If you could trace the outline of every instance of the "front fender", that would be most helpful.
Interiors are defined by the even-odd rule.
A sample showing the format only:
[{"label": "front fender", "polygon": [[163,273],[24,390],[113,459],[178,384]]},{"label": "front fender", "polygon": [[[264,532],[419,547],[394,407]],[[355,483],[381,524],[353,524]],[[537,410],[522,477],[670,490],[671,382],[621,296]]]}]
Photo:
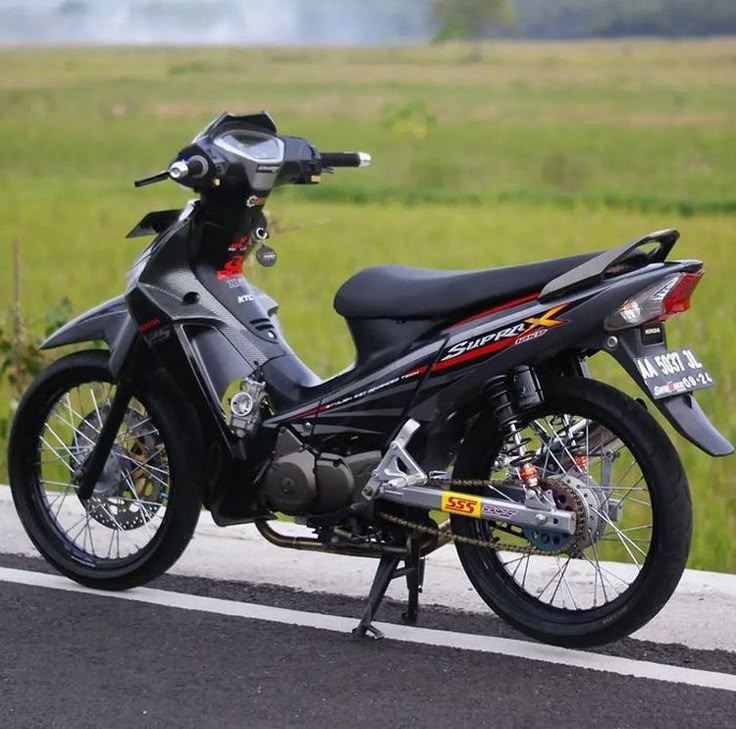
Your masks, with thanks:
[{"label": "front fender", "polygon": [[65,324],[40,343],[39,349],[44,350],[81,342],[103,340],[111,350],[130,316],[124,298],[121,294],[81,314]]},{"label": "front fender", "polygon": [[41,343],[39,348],[43,350],[77,343],[103,340],[110,350],[110,370],[117,377],[128,354],[132,349],[138,334],[136,325],[130,314],[124,298],[121,294],[83,313],[61,327]]},{"label": "front fender", "polygon": [[[612,355],[653,402],[671,425],[683,436],[702,450],[712,456],[725,456],[733,453],[734,447],[713,425],[700,407],[692,393],[657,399],[652,398],[634,359],[643,354],[639,329],[617,332],[615,347],[603,346],[602,349]],[[659,345],[654,352],[651,346],[647,347],[646,354],[657,354],[666,352],[666,345]]]}]

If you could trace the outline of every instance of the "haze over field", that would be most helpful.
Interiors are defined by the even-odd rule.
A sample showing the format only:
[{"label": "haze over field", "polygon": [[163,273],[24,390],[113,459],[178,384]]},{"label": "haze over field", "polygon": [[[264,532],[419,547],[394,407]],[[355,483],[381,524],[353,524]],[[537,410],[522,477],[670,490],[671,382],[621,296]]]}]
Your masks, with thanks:
[{"label": "haze over field", "polygon": [[379,1],[369,3],[353,0],[267,0],[257,5],[239,0],[57,0],[0,0],[0,43],[193,44],[232,44],[237,43],[291,45],[335,44],[347,45],[425,40],[430,34],[429,0]]},{"label": "haze over field", "polygon": [[[432,18],[432,7],[438,0],[262,0],[259,4],[243,0],[0,0],[0,44],[231,45],[374,45],[425,42],[434,36],[439,28]],[[488,0],[457,0],[456,5],[443,0],[440,6],[462,8],[471,34],[487,37],[500,34],[530,38],[567,38],[637,36],[703,36],[736,33],[736,4],[731,0],[599,0],[507,0],[515,22],[508,24],[478,21],[478,14]],[[446,16],[441,26],[447,31]],[[448,24],[457,31],[455,21]]]}]

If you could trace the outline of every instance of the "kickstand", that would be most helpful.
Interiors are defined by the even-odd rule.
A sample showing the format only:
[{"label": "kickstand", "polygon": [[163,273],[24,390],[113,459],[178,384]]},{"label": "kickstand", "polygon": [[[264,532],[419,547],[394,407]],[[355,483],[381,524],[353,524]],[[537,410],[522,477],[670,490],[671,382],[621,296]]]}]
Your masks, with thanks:
[{"label": "kickstand", "polygon": [[384,555],[380,560],[369,594],[367,604],[359,624],[352,632],[353,640],[359,640],[369,636],[375,639],[383,639],[383,634],[372,625],[373,619],[385,595],[387,588],[392,580],[405,575],[409,592],[407,611],[402,614],[402,619],[409,624],[415,624],[417,620],[419,594],[422,589],[424,574],[424,559],[420,557],[420,549],[415,539],[410,539],[407,549],[407,554],[403,558],[405,565],[402,569],[397,566],[402,559],[400,555]]}]

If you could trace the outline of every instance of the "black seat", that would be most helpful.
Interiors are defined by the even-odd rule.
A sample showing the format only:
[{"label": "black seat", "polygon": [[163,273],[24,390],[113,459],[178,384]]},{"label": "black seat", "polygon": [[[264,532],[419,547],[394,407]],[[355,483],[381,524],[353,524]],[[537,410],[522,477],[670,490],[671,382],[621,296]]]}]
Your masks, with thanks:
[{"label": "black seat", "polygon": [[361,270],[346,281],[335,294],[334,304],[336,311],[347,319],[435,319],[457,314],[482,305],[489,305],[539,290],[551,280],[597,255],[597,253],[579,255],[513,266],[467,271],[450,271],[414,268],[402,265],[382,265]]}]

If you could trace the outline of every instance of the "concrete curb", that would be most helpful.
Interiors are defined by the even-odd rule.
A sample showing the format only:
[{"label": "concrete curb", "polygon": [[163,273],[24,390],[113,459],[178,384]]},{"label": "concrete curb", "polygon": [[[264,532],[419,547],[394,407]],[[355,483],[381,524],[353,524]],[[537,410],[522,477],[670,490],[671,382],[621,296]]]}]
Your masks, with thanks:
[{"label": "concrete curb", "polygon": [[[274,546],[263,540],[252,525],[219,528],[208,513],[203,513],[194,538],[183,556],[171,571],[175,574],[291,587],[299,590],[364,597],[368,591],[375,567],[373,560],[283,549]],[[667,643],[682,643],[694,648],[736,651],[736,632],[728,629],[736,606],[736,575],[687,569],[678,588],[670,602],[653,621],[635,634],[637,638]],[[429,556],[423,602],[471,612],[489,613],[489,609],[476,594],[461,569],[454,548],[446,547]],[[9,488],[0,484],[0,553],[39,556],[25,533],[15,513]],[[290,534],[309,534],[302,526],[281,523],[277,529]],[[406,593],[402,580],[398,580],[390,588],[389,595],[402,600]]]}]

